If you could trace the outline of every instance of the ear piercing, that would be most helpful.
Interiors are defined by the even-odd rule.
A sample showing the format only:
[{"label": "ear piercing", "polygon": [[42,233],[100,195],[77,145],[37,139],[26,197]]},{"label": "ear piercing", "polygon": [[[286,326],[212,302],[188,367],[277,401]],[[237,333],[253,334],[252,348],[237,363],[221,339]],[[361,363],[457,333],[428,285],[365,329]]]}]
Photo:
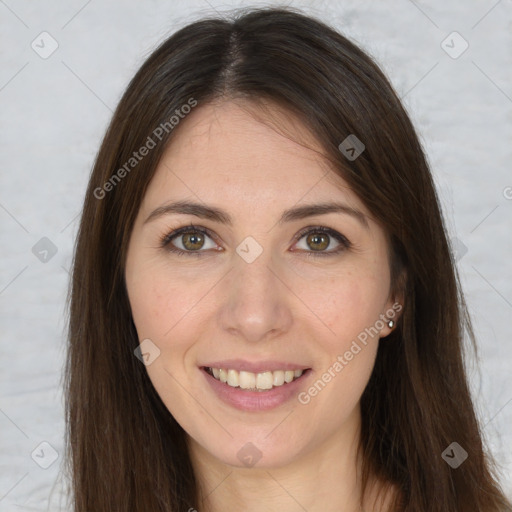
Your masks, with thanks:
[{"label": "ear piercing", "polygon": [[393,329],[395,325],[395,322],[393,320],[389,320],[387,324],[390,329]]}]

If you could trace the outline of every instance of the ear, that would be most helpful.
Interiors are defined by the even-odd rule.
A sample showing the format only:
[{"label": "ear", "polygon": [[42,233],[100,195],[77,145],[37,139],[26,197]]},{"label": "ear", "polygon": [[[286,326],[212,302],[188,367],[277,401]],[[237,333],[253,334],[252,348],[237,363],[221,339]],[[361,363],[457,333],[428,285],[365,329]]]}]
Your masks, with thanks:
[{"label": "ear", "polygon": [[386,308],[381,317],[383,321],[384,325],[380,332],[380,338],[386,337],[395,330],[404,308],[404,303],[406,279],[406,274],[403,270],[393,287],[395,292],[391,294],[386,304]]}]

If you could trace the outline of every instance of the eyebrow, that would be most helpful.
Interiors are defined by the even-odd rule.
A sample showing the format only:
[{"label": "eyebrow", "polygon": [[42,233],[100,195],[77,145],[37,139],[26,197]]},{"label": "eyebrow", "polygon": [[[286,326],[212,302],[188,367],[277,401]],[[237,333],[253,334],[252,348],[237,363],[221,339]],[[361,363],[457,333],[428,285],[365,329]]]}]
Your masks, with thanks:
[{"label": "eyebrow", "polygon": [[[234,225],[232,218],[226,211],[215,207],[188,201],[177,201],[160,206],[150,213],[144,222],[146,224],[156,219],[166,215],[177,214],[186,214],[209,220],[230,226]],[[286,222],[290,222],[304,219],[308,217],[333,213],[337,213],[349,215],[357,220],[367,229],[369,229],[369,224],[366,216],[360,211],[342,203],[332,202],[304,205],[288,209],[283,212],[278,222],[281,225]]]}]

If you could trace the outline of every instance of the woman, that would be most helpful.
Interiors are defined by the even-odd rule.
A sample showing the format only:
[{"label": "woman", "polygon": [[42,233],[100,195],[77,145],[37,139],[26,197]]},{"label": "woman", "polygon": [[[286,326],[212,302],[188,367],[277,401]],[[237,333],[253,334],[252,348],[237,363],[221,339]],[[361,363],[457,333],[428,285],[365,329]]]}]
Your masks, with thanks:
[{"label": "woman", "polygon": [[463,365],[463,329],[472,334],[431,175],[411,122],[386,77],[365,53],[323,23],[294,11],[274,8],[250,11],[231,21],[209,19],[190,24],[163,43],[146,61],[128,86],[102,143],[88,187],[77,243],[72,282],[67,377],[68,439],[75,511],[126,511],[314,510],[351,511],[511,511],[484,451]]}]

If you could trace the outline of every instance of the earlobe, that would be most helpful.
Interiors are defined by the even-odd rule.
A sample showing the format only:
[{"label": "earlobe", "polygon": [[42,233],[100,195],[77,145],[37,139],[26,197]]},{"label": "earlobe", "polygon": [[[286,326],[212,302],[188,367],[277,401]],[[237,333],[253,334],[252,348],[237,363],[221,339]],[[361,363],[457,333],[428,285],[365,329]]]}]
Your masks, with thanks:
[{"label": "earlobe", "polygon": [[381,330],[380,337],[382,338],[386,337],[393,332],[396,328],[403,309],[403,305],[401,300],[396,300],[386,311],[382,316],[384,320],[384,325]]},{"label": "earlobe", "polygon": [[396,326],[397,319],[390,319],[388,318],[385,322],[385,326],[381,329],[380,336],[381,339],[386,337],[390,334],[395,330]]}]

